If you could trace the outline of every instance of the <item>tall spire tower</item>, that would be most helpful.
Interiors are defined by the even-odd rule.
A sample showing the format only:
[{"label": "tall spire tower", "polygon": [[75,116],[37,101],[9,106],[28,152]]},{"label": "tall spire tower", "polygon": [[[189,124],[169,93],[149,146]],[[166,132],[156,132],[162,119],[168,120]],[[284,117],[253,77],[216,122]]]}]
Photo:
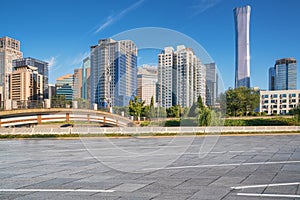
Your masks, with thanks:
[{"label": "tall spire tower", "polygon": [[235,26],[236,44],[236,58],[235,79],[235,88],[241,87],[242,86],[250,88],[250,53],[249,38],[249,34],[250,16],[251,8],[248,4],[247,6],[235,8],[234,11]]}]

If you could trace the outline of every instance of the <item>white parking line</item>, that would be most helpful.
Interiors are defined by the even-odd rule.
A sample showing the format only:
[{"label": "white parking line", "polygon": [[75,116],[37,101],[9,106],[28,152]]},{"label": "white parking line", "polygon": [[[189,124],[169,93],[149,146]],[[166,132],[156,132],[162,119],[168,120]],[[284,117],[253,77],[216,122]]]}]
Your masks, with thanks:
[{"label": "white parking line", "polygon": [[231,187],[231,189],[235,189],[236,190],[241,189],[256,188],[272,187],[281,186],[299,185],[300,185],[300,182],[295,182],[291,183],[285,183],[269,184],[253,185],[243,186]]},{"label": "white parking line", "polygon": [[114,190],[109,190],[85,189],[0,189],[0,192],[80,192],[97,193],[111,193],[116,191]]},{"label": "white parking line", "polygon": [[237,193],[238,196],[244,196],[259,197],[271,197],[286,198],[299,198],[300,196],[300,195],[296,195],[282,194],[264,194],[248,193]]},{"label": "white parking line", "polygon": [[221,164],[217,164],[205,165],[201,165],[183,166],[172,167],[158,168],[146,168],[142,170],[146,170],[144,171],[152,170],[161,170],[178,169],[196,168],[202,168],[219,167],[236,166],[242,166],[259,165],[268,165],[285,164],[295,164],[300,163],[299,159],[298,161],[285,161],[267,162],[263,162],[245,163],[239,163]]}]

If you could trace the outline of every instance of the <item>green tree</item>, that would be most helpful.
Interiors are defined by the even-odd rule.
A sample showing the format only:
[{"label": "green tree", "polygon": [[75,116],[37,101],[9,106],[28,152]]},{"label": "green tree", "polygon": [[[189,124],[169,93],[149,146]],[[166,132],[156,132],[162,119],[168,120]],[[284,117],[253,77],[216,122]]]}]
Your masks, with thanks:
[{"label": "green tree", "polygon": [[294,118],[296,118],[298,123],[300,123],[300,107],[298,104],[298,106],[290,110],[289,113],[290,114],[294,116]]},{"label": "green tree", "polygon": [[186,107],[185,107],[183,111],[182,116],[186,118],[186,116],[187,118],[190,111],[190,108]]},{"label": "green tree", "polygon": [[175,117],[179,118],[181,113],[181,107],[180,105],[176,105],[174,106],[173,106],[169,108],[166,109],[167,113],[167,117]]},{"label": "green tree", "polygon": [[149,117],[151,118],[155,118],[156,115],[155,114],[154,99],[153,95],[151,98],[151,99],[149,111]]},{"label": "green tree", "polygon": [[129,114],[132,116],[138,117],[139,118],[141,116],[142,112],[145,102],[145,101],[140,100],[136,95],[134,98],[134,99],[129,101]]},{"label": "green tree", "polygon": [[200,109],[199,117],[198,115],[199,126],[209,126],[211,123],[211,110],[209,108],[205,107],[203,107],[201,111]]},{"label": "green tree", "polygon": [[197,117],[203,108],[205,107],[203,103],[202,98],[201,96],[198,96],[197,101],[196,103],[195,101],[190,109],[188,116],[189,117]]},{"label": "green tree", "polygon": [[70,100],[66,100],[66,99],[65,95],[55,95],[51,97],[51,108],[65,108],[66,106],[66,104],[69,104],[70,106],[71,102]]},{"label": "green tree", "polygon": [[230,116],[235,116],[246,115],[250,112],[255,110],[258,107],[260,98],[258,92],[253,89],[244,87],[240,87],[234,89],[230,88],[223,94],[220,95],[220,105],[222,106],[222,110],[226,110],[226,114]]}]

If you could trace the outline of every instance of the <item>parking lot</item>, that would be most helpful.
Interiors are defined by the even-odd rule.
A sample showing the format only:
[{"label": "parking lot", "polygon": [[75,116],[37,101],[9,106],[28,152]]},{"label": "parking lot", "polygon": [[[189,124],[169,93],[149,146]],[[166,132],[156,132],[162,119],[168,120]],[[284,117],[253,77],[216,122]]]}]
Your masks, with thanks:
[{"label": "parking lot", "polygon": [[295,134],[287,135],[267,135],[190,137],[138,137],[118,138],[28,139],[0,140],[0,199],[154,199],[222,199],[226,200],[233,199],[241,200],[246,199],[300,199],[300,135]]}]

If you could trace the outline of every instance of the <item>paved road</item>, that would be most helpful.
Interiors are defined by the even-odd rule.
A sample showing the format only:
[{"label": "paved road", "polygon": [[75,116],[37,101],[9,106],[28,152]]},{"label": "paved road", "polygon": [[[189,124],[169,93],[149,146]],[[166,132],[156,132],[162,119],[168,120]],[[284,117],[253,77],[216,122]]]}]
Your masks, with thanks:
[{"label": "paved road", "polygon": [[186,137],[172,138],[168,137],[154,138],[119,138],[59,139],[0,140],[0,199],[136,199],[222,199],[226,200],[233,199],[241,200],[248,199],[295,199],[300,198],[300,135],[275,135],[273,136],[233,136],[211,137]]}]

